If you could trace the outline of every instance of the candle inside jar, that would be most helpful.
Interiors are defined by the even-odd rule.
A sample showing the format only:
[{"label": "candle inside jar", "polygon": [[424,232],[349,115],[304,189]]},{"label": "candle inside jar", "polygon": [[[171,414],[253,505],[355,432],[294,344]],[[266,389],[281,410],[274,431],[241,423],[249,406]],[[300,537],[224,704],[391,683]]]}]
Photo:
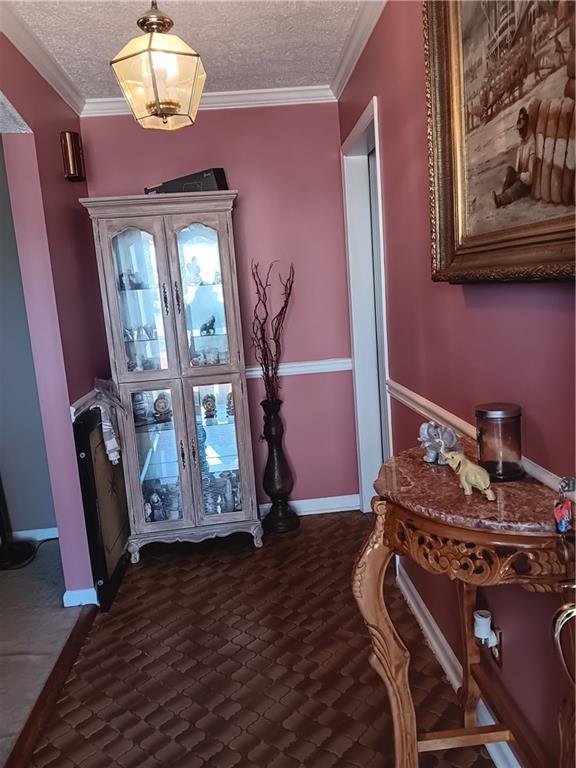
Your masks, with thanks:
[{"label": "candle inside jar", "polygon": [[522,459],[521,444],[521,407],[511,403],[486,403],[476,407],[477,435],[479,450],[479,463],[489,472],[491,480],[495,482],[502,482],[520,479],[524,474],[521,463]]}]

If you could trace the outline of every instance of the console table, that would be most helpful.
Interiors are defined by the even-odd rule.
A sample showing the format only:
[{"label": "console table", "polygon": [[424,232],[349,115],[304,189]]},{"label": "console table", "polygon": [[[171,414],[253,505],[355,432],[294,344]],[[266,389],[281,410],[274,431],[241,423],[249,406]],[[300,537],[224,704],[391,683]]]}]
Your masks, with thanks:
[{"label": "console table", "polygon": [[[476,708],[481,692],[475,677],[480,676],[480,651],[473,635],[473,617],[477,588],[515,583],[530,591],[560,592],[574,581],[574,541],[556,533],[552,510],[555,493],[530,477],[515,483],[493,485],[497,500],[491,503],[475,490],[473,496],[465,496],[455,473],[447,466],[430,465],[422,461],[422,448],[413,448],[384,462],[375,485],[378,495],[372,501],[374,527],[356,562],[353,577],[353,592],[371,637],[371,664],[386,684],[393,718],[396,768],[417,768],[419,752],[513,740],[513,733],[503,724],[479,727],[476,722]],[[409,557],[431,574],[444,574],[458,581],[461,629],[464,641],[463,684],[459,692],[464,711],[462,729],[418,735],[414,707],[408,681],[409,653],[395,629],[386,608],[384,582],[387,567],[395,554]],[[466,440],[466,453],[472,457],[475,443]],[[570,753],[563,744],[562,754]]]}]

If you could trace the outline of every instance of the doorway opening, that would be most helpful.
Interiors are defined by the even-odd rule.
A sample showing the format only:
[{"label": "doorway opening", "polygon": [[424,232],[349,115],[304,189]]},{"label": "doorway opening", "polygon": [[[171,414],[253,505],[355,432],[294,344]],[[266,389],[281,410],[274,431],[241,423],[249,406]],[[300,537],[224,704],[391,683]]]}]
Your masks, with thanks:
[{"label": "doorway opening", "polygon": [[343,145],[341,149],[344,192],[353,377],[358,461],[360,510],[370,512],[370,500],[374,494],[373,485],[383,461],[391,455],[390,399],[386,389],[388,374],[388,352],[386,322],[385,262],[377,99],[373,97]]}]

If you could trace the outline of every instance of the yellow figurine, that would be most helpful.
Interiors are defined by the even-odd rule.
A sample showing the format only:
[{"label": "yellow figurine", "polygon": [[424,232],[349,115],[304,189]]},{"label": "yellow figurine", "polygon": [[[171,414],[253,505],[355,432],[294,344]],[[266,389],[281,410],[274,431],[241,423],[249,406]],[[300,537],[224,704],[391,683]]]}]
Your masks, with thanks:
[{"label": "yellow figurine", "polygon": [[473,488],[477,488],[489,501],[494,501],[496,498],[494,491],[490,488],[490,477],[488,472],[482,467],[474,463],[465,456],[463,452],[450,451],[446,451],[444,443],[440,439],[441,447],[440,452],[448,465],[458,474],[461,485],[466,496],[472,495]]}]

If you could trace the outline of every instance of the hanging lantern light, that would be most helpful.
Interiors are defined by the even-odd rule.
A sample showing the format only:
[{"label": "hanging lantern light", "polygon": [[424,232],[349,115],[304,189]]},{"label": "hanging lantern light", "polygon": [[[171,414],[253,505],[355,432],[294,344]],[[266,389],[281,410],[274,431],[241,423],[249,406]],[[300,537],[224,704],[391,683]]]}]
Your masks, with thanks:
[{"label": "hanging lantern light", "polygon": [[172,19],[158,9],[156,0],[152,0],[151,9],[139,19],[137,25],[146,33],[129,41],[110,63],[125,97],[136,120],[145,128],[173,130],[194,124],[206,78],[206,73],[199,55],[176,35],[167,34],[173,25]]}]

